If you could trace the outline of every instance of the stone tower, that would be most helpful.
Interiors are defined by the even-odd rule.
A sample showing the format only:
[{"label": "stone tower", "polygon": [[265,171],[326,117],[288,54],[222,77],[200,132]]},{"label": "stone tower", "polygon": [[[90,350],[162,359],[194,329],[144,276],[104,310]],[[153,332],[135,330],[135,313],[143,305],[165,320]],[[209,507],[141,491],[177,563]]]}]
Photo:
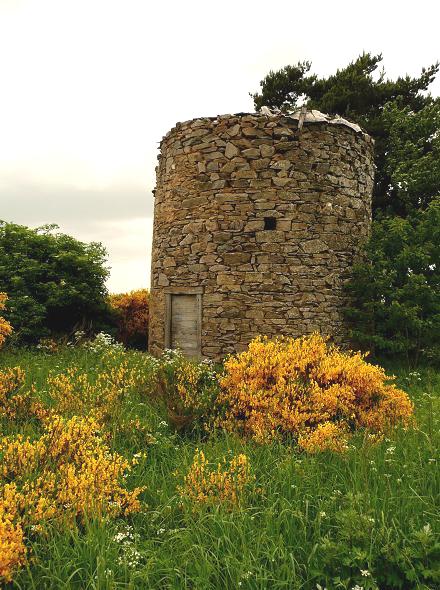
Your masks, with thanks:
[{"label": "stone tower", "polygon": [[343,284],[370,230],[373,180],[373,141],[359,127],[340,118],[331,118],[317,111],[302,111],[287,115],[274,114],[264,108],[265,113],[228,115],[197,119],[176,125],[161,141],[155,194],[149,346],[150,352],[157,355],[165,348],[179,347],[188,355],[219,359],[227,354],[243,350],[257,334],[298,336],[316,330],[333,336],[336,341],[344,341],[344,326],[341,310],[345,303]]}]

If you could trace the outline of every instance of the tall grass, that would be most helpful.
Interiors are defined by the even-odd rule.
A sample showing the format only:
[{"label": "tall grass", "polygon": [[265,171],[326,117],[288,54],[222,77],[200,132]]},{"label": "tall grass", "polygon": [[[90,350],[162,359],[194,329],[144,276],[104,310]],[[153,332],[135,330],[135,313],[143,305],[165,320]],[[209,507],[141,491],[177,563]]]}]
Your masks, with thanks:
[{"label": "tall grass", "polygon": [[[145,486],[143,511],[128,518],[101,522],[91,520],[75,530],[52,529],[47,537],[34,542],[28,566],[16,575],[10,587],[26,589],[138,589],[311,589],[325,588],[440,589],[440,475],[439,464],[440,434],[440,372],[427,368],[413,375],[397,366],[393,370],[400,386],[408,391],[415,404],[417,426],[411,430],[397,430],[392,437],[374,445],[361,432],[354,438],[347,453],[308,455],[298,452],[292,445],[277,443],[258,445],[219,432],[207,439],[176,434],[167,425],[159,411],[151,406],[144,391],[133,392],[124,404],[121,420],[138,418],[143,428],[128,430],[113,424],[113,448],[126,456],[148,451],[129,476],[128,487]],[[255,479],[251,489],[235,509],[222,505],[185,510],[176,489],[191,465],[197,446],[213,462],[244,452],[249,459]],[[21,366],[40,397],[45,398],[47,375],[74,364],[93,376],[100,371],[102,361],[99,353],[77,349],[64,349],[55,354],[33,351],[3,352],[0,359],[1,366]],[[126,353],[131,363],[147,363],[141,352]]]}]

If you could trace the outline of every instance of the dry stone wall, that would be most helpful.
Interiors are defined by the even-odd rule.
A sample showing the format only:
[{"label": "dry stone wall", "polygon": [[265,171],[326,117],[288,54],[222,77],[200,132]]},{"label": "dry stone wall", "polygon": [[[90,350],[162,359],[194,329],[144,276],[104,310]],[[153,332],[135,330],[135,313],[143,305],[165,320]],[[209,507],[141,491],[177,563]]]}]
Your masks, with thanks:
[{"label": "dry stone wall", "polygon": [[312,112],[299,122],[300,116],[241,114],[197,119],[176,125],[161,141],[155,196],[149,347],[153,354],[159,354],[167,344],[167,293],[198,290],[201,295],[201,354],[217,360],[228,353],[242,351],[256,334],[295,336],[317,330],[344,341],[345,331],[341,310],[346,301],[342,287],[369,232],[371,221],[371,198],[373,183],[373,147],[371,138],[355,126]]}]

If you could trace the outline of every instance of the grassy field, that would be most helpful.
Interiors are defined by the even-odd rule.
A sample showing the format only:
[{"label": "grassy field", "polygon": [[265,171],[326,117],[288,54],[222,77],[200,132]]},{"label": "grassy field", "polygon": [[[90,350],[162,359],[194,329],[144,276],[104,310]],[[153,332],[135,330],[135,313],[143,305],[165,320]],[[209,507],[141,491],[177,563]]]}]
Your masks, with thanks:
[{"label": "grassy field", "polygon": [[[417,427],[408,431],[399,430],[375,445],[362,432],[354,437],[346,454],[324,453],[311,456],[298,451],[291,445],[278,443],[259,445],[220,432],[210,437],[184,436],[174,433],[159,409],[150,404],[148,374],[153,368],[148,356],[137,352],[117,352],[110,354],[68,347],[52,354],[41,351],[0,352],[0,368],[18,366],[25,370],[27,386],[35,385],[34,397],[50,405],[47,376],[63,372],[68,367],[77,367],[92,379],[125,361],[144,378],[127,388],[122,402],[108,424],[110,447],[128,458],[146,451],[125,481],[126,487],[144,486],[142,511],[126,517],[89,520],[74,527],[53,526],[45,534],[27,539],[30,549],[27,565],[15,574],[10,587],[26,589],[102,589],[121,588],[170,589],[314,589],[440,589],[440,472],[439,467],[440,373],[426,367],[413,374],[400,367],[388,367],[415,403]],[[193,460],[196,448],[203,449],[208,461],[215,463],[243,452],[248,457],[254,478],[237,506],[222,505],[186,507],[177,491]],[[4,418],[0,421],[3,436],[19,432],[34,436],[36,425],[31,421],[19,423]]]}]

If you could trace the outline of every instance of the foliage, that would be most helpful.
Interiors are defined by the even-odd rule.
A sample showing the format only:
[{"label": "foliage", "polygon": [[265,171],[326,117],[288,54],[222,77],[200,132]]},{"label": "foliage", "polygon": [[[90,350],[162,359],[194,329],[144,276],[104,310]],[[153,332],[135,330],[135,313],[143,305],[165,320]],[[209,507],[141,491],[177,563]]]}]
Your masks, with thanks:
[{"label": "foliage", "polygon": [[323,79],[309,74],[311,63],[305,62],[270,73],[261,83],[261,92],[253,95],[256,108],[266,105],[286,110],[296,108],[302,103],[331,114],[338,114],[359,123],[374,137],[376,173],[373,206],[375,216],[372,237],[367,247],[365,263],[357,266],[354,276],[348,286],[353,298],[347,314],[351,321],[353,336],[357,344],[379,352],[403,356],[412,362],[417,362],[420,356],[440,358],[438,341],[439,303],[437,235],[438,203],[440,192],[440,99],[433,99],[427,91],[438,71],[439,63],[424,69],[419,77],[399,77],[395,81],[386,79],[384,71],[376,72],[383,56],[366,53],[333,75]]},{"label": "foliage", "polygon": [[122,352],[124,348],[122,343],[116,341],[111,335],[104,332],[100,332],[90,339],[86,338],[84,331],[77,331],[74,335],[74,339],[73,344],[81,344],[83,348],[90,351],[99,353]]},{"label": "foliage", "polygon": [[10,300],[5,318],[15,327],[14,339],[17,343],[36,342],[42,337],[54,333],[67,333],[80,325],[98,327],[110,319],[110,312],[106,299],[107,295],[105,281],[108,276],[108,271],[106,267],[106,251],[100,243],[85,244],[67,235],[55,232],[56,226],[50,225],[32,229],[11,223],[0,222],[0,285],[8,293]]},{"label": "foliage", "polygon": [[206,429],[214,413],[219,389],[218,376],[213,364],[210,360],[198,361],[186,359],[180,350],[166,350],[156,365],[155,374],[155,381],[157,386],[155,399],[165,406],[168,420],[177,430],[194,429]]},{"label": "foliage", "polygon": [[355,266],[353,279],[348,285],[348,290],[353,301],[346,313],[352,324],[352,336],[361,345],[374,352],[402,355],[411,363],[417,363],[420,358],[440,360],[440,198],[433,200],[425,210],[417,211],[405,219],[400,217],[383,217],[374,222],[371,240],[367,247],[368,262]]},{"label": "foliage", "polygon": [[[362,496],[345,498],[345,503],[351,499],[351,506],[343,506],[336,516],[334,529],[328,532],[319,543],[318,554],[326,572],[326,583],[343,588],[356,584],[355,588],[378,590],[385,588],[411,588],[416,583],[418,588],[426,588],[435,587],[440,580],[440,571],[437,567],[440,557],[440,544],[436,543],[431,527],[428,523],[419,529],[413,529],[406,540],[394,537],[381,527],[377,527],[375,519],[368,513],[362,513],[359,506]],[[371,563],[368,547],[376,528],[377,541],[383,545],[377,558],[378,563]],[[380,556],[384,556],[386,565],[381,568],[379,564]],[[423,580],[427,586],[420,585]]]},{"label": "foliage", "polygon": [[147,349],[149,310],[149,293],[147,289],[140,289],[131,291],[127,293],[115,294],[110,295],[109,301],[112,308],[116,311],[117,333],[117,338],[126,346],[141,349]]},{"label": "foliage", "polygon": [[183,485],[178,486],[178,491],[182,499],[186,501],[194,508],[200,505],[215,505],[219,503],[225,503],[232,507],[239,504],[246,487],[251,482],[250,467],[247,456],[243,454],[233,457],[228,460],[224,457],[214,469],[210,467],[203,451],[196,449],[193,462],[188,472],[184,477]]},{"label": "foliage", "polygon": [[396,204],[396,208],[405,215],[411,215],[420,209],[424,209],[431,203],[432,199],[440,195],[440,99],[435,99],[419,110],[414,112],[409,106],[403,108],[395,102],[385,105],[382,116],[388,133],[388,143],[387,152],[384,159],[386,172],[390,183],[388,189],[389,196]]},{"label": "foliage", "polygon": [[[5,416],[11,419],[18,419],[18,414],[27,413],[28,417],[33,412],[38,412],[38,404],[31,405],[29,393],[22,394],[21,390],[25,381],[25,375],[22,369],[18,367],[9,367],[0,371],[0,418]],[[6,337],[12,333],[12,326],[0,316],[0,349],[5,341]],[[7,298],[5,294],[0,294],[0,310],[4,309],[4,302]]]},{"label": "foliage", "polygon": [[[139,511],[141,506],[138,496],[143,490],[140,486],[129,492],[122,485],[133,464],[138,464],[135,457],[131,463],[118,453],[111,452],[102,430],[108,417],[115,413],[115,407],[135,380],[134,369],[129,370],[126,362],[121,362],[118,366],[100,374],[94,383],[77,369],[71,368],[64,373],[47,377],[48,396],[54,408],[48,408],[38,400],[32,400],[33,390],[22,393],[25,383],[25,372],[17,367],[0,370],[0,421],[18,426],[24,418],[29,421],[35,418],[40,429],[35,439],[16,432],[0,438],[0,581],[11,581],[15,570],[24,565],[27,551],[25,539],[38,534],[46,535],[49,526],[58,521],[64,526],[75,526],[78,519],[115,517]],[[112,355],[118,354],[110,344],[106,353]],[[8,325],[1,334],[10,333],[12,328]],[[82,414],[66,418],[60,414]]]},{"label": "foliage", "polygon": [[[390,171],[387,162],[387,154],[394,149],[395,137],[390,135],[388,116],[384,108],[388,103],[393,103],[393,108],[401,111],[402,118],[408,113],[416,113],[428,105],[427,120],[429,122],[429,106],[433,101],[426,92],[439,70],[438,63],[423,70],[419,78],[399,77],[394,81],[386,78],[384,70],[376,73],[383,56],[364,53],[348,65],[327,78],[319,78],[315,75],[307,75],[311,67],[309,62],[299,63],[295,66],[287,66],[276,72],[271,71],[260,83],[261,92],[251,95],[258,110],[264,105],[285,110],[297,109],[304,101],[310,109],[317,109],[330,114],[337,114],[359,123],[375,140],[376,178],[374,196],[374,208],[403,213],[400,199],[396,198],[396,191],[391,182]],[[398,152],[393,152],[394,156],[400,157]]]},{"label": "foliage", "polygon": [[296,339],[291,338],[271,340],[259,337],[253,340],[246,351],[225,360],[225,374],[221,382],[222,390],[218,401],[226,406],[226,416],[220,419],[220,424],[232,431],[238,431],[258,441],[266,441],[289,434],[296,438],[300,447],[310,452],[328,450],[341,451],[347,448],[349,434],[360,428],[366,428],[373,433],[383,434],[399,424],[408,425],[413,411],[412,403],[403,391],[388,383],[389,379],[382,368],[367,363],[361,354],[340,352],[336,347],[327,345],[325,339],[317,334]]},{"label": "foliage", "polygon": [[[0,348],[2,347],[5,341],[7,336],[8,336],[13,332],[12,327],[10,323],[2,317],[0,315]],[[7,300],[7,295],[4,293],[0,293],[0,311],[5,310],[6,306],[5,304]]]},{"label": "foliage", "polygon": [[52,406],[64,415],[91,415],[102,424],[110,416],[117,412],[122,399],[132,386],[136,378],[135,370],[128,367],[128,362],[122,361],[115,367],[109,367],[107,371],[99,373],[95,379],[91,380],[88,374],[75,367],[71,367],[64,372],[49,377],[47,382],[48,388],[47,392]]},{"label": "foliage", "polygon": [[11,499],[10,489],[14,490],[13,486],[6,486],[3,490],[3,498],[0,498],[0,581],[4,581],[8,582],[12,580],[13,572],[25,563],[26,549],[24,542],[24,535],[22,526],[16,522],[17,508],[14,495]]},{"label": "foliage", "polygon": [[33,524],[38,530],[42,530],[41,522],[55,518],[61,519],[65,523],[74,523],[77,517],[96,516],[100,517],[105,513],[113,515],[125,514],[140,509],[138,497],[141,490],[137,489],[129,493],[120,486],[123,476],[130,468],[130,463],[121,456],[111,452],[100,432],[100,426],[94,419],[75,416],[69,419],[55,414],[44,421],[42,435],[34,441],[19,434],[5,437],[0,441],[0,452],[2,456],[2,475],[4,482],[13,482],[17,491],[18,505],[23,515],[23,522]]},{"label": "foliage", "polygon": [[0,540],[11,551],[6,556],[1,573],[5,580],[11,579],[13,569],[22,564],[26,551],[23,541],[23,532],[44,534],[48,524],[57,519],[64,526],[73,526],[78,518],[101,518],[105,515],[117,516],[121,514],[129,514],[140,509],[139,495],[142,489],[137,488],[129,492],[122,487],[123,478],[130,469],[130,463],[117,453],[112,453],[100,435],[99,426],[93,419],[74,416],[68,420],[55,415],[44,424],[43,434],[33,441],[20,435],[5,437],[0,440],[0,455],[2,459],[2,469],[0,475],[0,528],[5,527],[4,536]]},{"label": "foliage", "polygon": [[[56,519],[41,532],[25,527],[24,540],[29,556],[27,567],[14,570],[13,587],[55,590],[62,588],[239,588],[245,590],[260,588],[307,590],[360,587],[387,590],[417,590],[438,588],[440,520],[439,516],[440,478],[438,463],[440,444],[440,373],[426,366],[410,373],[400,365],[389,367],[414,400],[417,427],[406,430],[394,429],[374,445],[363,431],[351,436],[346,453],[303,453],[294,446],[275,441],[262,446],[219,430],[206,437],[176,435],[166,424],[162,406],[149,404],[150,391],[155,389],[157,362],[141,352],[109,349],[96,351],[80,346],[60,347],[56,353],[40,349],[5,349],[0,356],[1,371],[20,365],[24,381],[18,393],[31,389],[32,403],[44,405],[47,411],[56,411],[58,402],[50,393],[49,381],[76,368],[76,375],[87,374],[86,391],[102,374],[117,370],[120,365],[129,367],[121,384],[125,391],[112,411],[106,413],[96,434],[112,452],[127,458],[131,465],[130,475],[118,484],[127,491],[145,487],[142,498],[148,505],[128,516],[77,517],[77,525],[64,526]],[[237,505],[228,502],[194,503],[176,493],[176,471],[184,486],[184,475],[190,473],[197,448],[209,459],[204,473],[229,470],[230,460],[244,454],[253,473]],[[18,434],[34,443],[41,439],[52,414],[39,416],[27,413],[19,419],[0,415],[1,436],[14,437]],[[67,409],[62,422],[67,423],[77,411],[78,419],[93,420],[88,405]]]}]

